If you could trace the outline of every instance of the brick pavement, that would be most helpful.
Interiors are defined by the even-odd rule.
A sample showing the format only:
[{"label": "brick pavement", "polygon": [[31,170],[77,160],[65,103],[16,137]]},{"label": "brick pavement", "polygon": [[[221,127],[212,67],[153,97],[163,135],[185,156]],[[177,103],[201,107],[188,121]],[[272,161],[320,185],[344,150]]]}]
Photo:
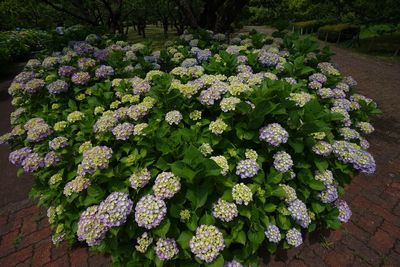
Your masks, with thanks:
[{"label": "brick pavement", "polygon": [[[262,252],[265,266],[400,266],[400,114],[397,107],[400,97],[396,91],[400,86],[400,64],[393,64],[378,60],[349,53],[343,50],[334,48],[336,55],[333,60],[340,64],[345,73],[353,75],[359,82],[359,92],[364,94],[376,100],[385,114],[374,121],[376,131],[369,139],[371,146],[371,150],[377,162],[377,173],[371,176],[359,176],[354,178],[352,184],[346,188],[346,199],[352,208],[353,214],[352,220],[339,230],[320,232],[309,235],[302,246],[288,251],[279,251],[274,257]],[[99,254],[92,254],[84,247],[68,248],[67,243],[57,247],[53,246],[50,239],[50,231],[46,218],[45,211],[37,208],[28,199],[10,203],[0,208],[0,266],[53,266],[57,267],[66,266],[110,266],[109,257]],[[14,186],[18,186],[18,181],[14,181]],[[4,161],[6,157],[2,156],[0,160]]]}]

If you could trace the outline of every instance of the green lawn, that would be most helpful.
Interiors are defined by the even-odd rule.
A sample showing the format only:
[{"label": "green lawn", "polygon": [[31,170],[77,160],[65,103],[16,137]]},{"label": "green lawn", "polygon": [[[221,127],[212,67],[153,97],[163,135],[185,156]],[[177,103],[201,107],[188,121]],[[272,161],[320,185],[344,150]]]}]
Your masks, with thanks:
[{"label": "green lawn", "polygon": [[158,49],[163,47],[164,43],[167,41],[172,41],[178,38],[177,32],[174,28],[170,28],[167,39],[164,35],[162,26],[148,25],[145,30],[146,36],[146,38],[141,37],[143,36],[138,35],[136,31],[132,28],[129,29],[128,37],[128,41],[134,42],[135,43],[140,42],[144,42],[148,41],[152,42],[154,48]]}]

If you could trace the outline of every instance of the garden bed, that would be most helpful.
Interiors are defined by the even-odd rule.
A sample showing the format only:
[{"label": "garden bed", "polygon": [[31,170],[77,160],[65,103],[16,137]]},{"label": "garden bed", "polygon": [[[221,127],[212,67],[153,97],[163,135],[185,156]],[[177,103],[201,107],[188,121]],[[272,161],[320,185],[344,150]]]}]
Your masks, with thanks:
[{"label": "garden bed", "polygon": [[136,266],[186,265],[235,266],[260,264],[257,250],[264,244],[270,253],[302,245],[302,233],[325,228],[336,229],[352,215],[349,206],[340,198],[344,193],[343,188],[357,172],[372,173],[375,169],[374,159],[366,150],[369,146],[364,136],[374,130],[368,122],[371,115],[379,112],[372,100],[354,92],[357,83],[350,77],[344,77],[333,64],[327,62],[329,54],[319,48],[313,40],[287,36],[280,40],[258,34],[242,35],[227,44],[225,35],[205,32],[184,35],[176,42],[158,52],[143,44],[130,44],[122,41],[106,46],[82,42],[58,55],[28,62],[26,70],[17,76],[9,89],[16,110],[11,116],[13,131],[1,138],[15,149],[10,155],[10,161],[36,177],[32,195],[38,198],[41,205],[48,207],[49,221],[54,230],[54,241],[84,242],[94,250],[111,253],[114,264]]}]

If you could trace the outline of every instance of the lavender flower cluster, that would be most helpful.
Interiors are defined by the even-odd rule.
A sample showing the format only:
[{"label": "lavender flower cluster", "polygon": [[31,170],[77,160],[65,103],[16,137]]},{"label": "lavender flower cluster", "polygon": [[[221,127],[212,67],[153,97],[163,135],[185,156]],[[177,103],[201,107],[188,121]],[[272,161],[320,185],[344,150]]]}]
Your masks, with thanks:
[{"label": "lavender flower cluster", "polygon": [[192,252],[195,256],[201,260],[205,261],[207,263],[211,263],[219,254],[225,247],[223,235],[218,228],[212,225],[200,225],[196,230],[195,235],[191,239],[189,243],[190,248]]},{"label": "lavender flower cluster", "polygon": [[108,168],[109,162],[111,158],[113,153],[112,149],[105,146],[97,146],[89,149],[84,152],[82,161],[78,166],[78,174],[82,176],[84,176],[88,174],[93,174],[95,171]]},{"label": "lavender flower cluster", "polygon": [[262,127],[259,131],[259,138],[261,141],[265,141],[271,145],[276,147],[287,142],[289,136],[288,132],[279,124],[277,123],[273,123],[271,124],[266,125],[268,126]]},{"label": "lavender flower cluster", "polygon": [[110,228],[122,225],[126,222],[127,216],[132,212],[133,201],[129,199],[128,193],[117,192],[113,192],[104,200],[99,205],[91,206],[84,211],[81,215],[78,224],[77,236],[79,241],[86,241],[89,246],[94,246],[100,244],[105,237],[105,235]]}]

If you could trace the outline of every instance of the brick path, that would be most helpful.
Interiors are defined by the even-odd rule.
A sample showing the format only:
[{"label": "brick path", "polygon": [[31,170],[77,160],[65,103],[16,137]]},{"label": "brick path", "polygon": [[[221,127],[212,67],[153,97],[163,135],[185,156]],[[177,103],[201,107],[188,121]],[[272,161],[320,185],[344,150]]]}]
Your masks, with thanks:
[{"label": "brick path", "polygon": [[[359,83],[359,92],[376,100],[385,114],[374,121],[376,132],[369,138],[371,150],[377,162],[377,173],[371,176],[359,176],[354,178],[352,184],[346,188],[346,199],[352,208],[353,218],[342,229],[331,232],[316,233],[309,236],[301,247],[281,252],[274,256],[264,256],[264,266],[400,266],[400,114],[397,107],[400,97],[397,91],[400,87],[400,64],[394,64],[348,52],[342,49],[334,48],[337,55],[333,58],[334,62],[339,63],[344,73],[353,75]],[[15,195],[11,203],[0,202],[0,243],[0,266],[56,266],[110,266],[107,256],[89,253],[85,247],[70,248],[65,244],[55,248],[50,241],[50,232],[45,212],[37,208],[27,199],[14,200]],[[10,186],[1,188],[1,195],[21,187],[23,191],[30,187],[31,179],[27,177],[19,178],[11,177]],[[0,163],[10,169],[10,165],[6,164],[7,156],[4,148],[0,152]],[[0,108],[6,103],[0,99]],[[9,117],[3,111],[2,118]],[[2,126],[1,131],[6,131]]]}]

